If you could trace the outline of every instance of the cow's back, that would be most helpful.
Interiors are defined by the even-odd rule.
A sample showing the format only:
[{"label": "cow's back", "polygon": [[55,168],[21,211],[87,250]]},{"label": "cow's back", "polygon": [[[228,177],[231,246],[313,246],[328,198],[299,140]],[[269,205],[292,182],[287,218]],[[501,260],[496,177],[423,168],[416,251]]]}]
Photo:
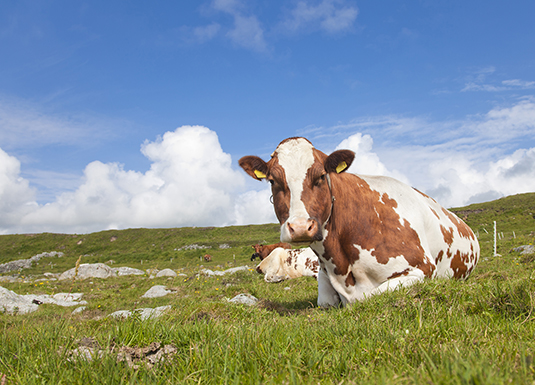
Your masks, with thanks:
[{"label": "cow's back", "polygon": [[444,277],[465,278],[469,275],[479,259],[480,251],[479,244],[473,231],[462,220],[425,194],[395,179],[381,176],[359,176],[367,183],[371,189],[380,193],[383,199],[393,199],[394,211],[398,214],[401,222],[407,221],[416,232],[423,248],[430,257],[436,266],[432,277]]}]

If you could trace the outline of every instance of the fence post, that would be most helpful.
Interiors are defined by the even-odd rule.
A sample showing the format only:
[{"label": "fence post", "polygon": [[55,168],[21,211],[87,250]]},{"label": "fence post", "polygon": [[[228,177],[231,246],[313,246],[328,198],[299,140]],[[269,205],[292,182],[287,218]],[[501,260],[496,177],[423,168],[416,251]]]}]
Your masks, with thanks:
[{"label": "fence post", "polygon": [[497,228],[496,221],[494,221],[494,251],[493,256],[498,256],[497,251]]}]

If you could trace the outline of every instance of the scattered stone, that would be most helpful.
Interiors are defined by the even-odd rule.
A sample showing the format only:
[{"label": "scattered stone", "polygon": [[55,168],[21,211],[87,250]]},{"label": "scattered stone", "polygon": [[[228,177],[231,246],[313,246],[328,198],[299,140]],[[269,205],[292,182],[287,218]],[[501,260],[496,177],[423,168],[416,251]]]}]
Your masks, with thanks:
[{"label": "scattered stone", "polygon": [[220,244],[219,247],[221,249],[229,249],[230,247],[230,245],[228,244]]},{"label": "scattered stone", "polygon": [[209,269],[203,269],[199,272],[210,277],[215,276],[222,276],[227,274],[231,274],[240,271],[244,271],[249,270],[249,266],[241,266],[233,268],[232,268],[222,271],[213,271]]},{"label": "scattered stone", "polygon": [[156,273],[156,277],[177,277],[177,273],[174,271],[168,268],[166,268]]},{"label": "scattered stone", "polygon": [[76,268],[69,269],[60,275],[58,279],[60,280],[66,280],[73,279],[76,273],[76,280],[82,280],[89,278],[103,278],[103,279],[115,276],[138,275],[145,275],[144,271],[138,269],[127,267],[123,267],[113,268],[103,263],[96,263],[94,264],[81,264],[76,272]]},{"label": "scattered stone", "polygon": [[141,320],[146,320],[150,318],[157,318],[164,314],[168,310],[171,308],[171,305],[165,305],[167,306],[162,306],[154,308],[144,308],[136,309],[132,311],[126,310],[121,310],[110,314],[109,317],[117,318],[120,319],[124,319],[128,318],[134,314],[138,314]]},{"label": "scattered stone", "polygon": [[250,294],[246,293],[241,293],[243,294],[239,294],[228,301],[229,302],[247,305],[247,306],[251,306],[255,305],[258,301],[258,299]]},{"label": "scattered stone", "polygon": [[16,282],[18,281],[18,277],[16,276],[0,276],[0,282]]},{"label": "scattered stone", "polygon": [[52,304],[65,307],[82,305],[86,305],[88,302],[80,300],[84,293],[58,293],[51,296],[46,294],[38,295],[33,294],[19,295],[12,291],[2,287],[0,287],[0,311],[10,314],[26,314],[36,311],[41,304]]},{"label": "scattered stone", "polygon": [[535,253],[535,245],[523,245],[513,249],[513,251],[518,252],[523,255]]},{"label": "scattered stone", "polygon": [[72,315],[80,313],[86,309],[86,306],[81,306],[76,308],[72,311],[71,315],[72,313]]},{"label": "scattered stone", "polygon": [[67,280],[75,278],[76,274],[76,279],[83,280],[89,278],[107,278],[112,276],[112,268],[102,263],[97,263],[93,264],[81,264],[76,272],[76,267],[66,271],[60,275],[59,280]]},{"label": "scattered stone", "polygon": [[118,276],[137,275],[143,275],[146,273],[142,270],[129,267],[119,267],[117,268],[112,268],[112,273],[114,273]]},{"label": "scattered stone", "polygon": [[144,298],[156,298],[165,296],[168,294],[172,292],[172,291],[166,289],[166,287],[162,285],[156,285],[152,287],[141,297]]},{"label": "scattered stone", "polygon": [[188,245],[178,248],[175,249],[175,251],[192,250],[210,249],[213,247],[205,245],[191,244],[193,245]]},{"label": "scattered stone", "polygon": [[47,257],[62,257],[64,254],[61,252],[52,251],[54,252],[45,252],[34,256],[28,259],[24,259],[12,261],[2,264],[0,264],[0,273],[4,273],[30,268],[34,262],[38,262],[41,259]]}]

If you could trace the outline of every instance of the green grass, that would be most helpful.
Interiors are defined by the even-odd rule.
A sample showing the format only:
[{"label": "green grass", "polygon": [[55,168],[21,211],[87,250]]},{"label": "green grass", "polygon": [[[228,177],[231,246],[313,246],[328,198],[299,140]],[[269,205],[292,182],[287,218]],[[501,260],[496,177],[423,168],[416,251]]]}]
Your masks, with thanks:
[{"label": "green grass", "polygon": [[[310,278],[293,279],[279,284],[267,284],[255,271],[245,271],[217,278],[196,277],[202,263],[211,270],[250,263],[251,245],[257,242],[277,242],[278,225],[198,229],[125,230],[73,236],[53,234],[0,236],[0,262],[29,257],[43,251],[63,251],[66,257],[43,260],[29,271],[24,271],[26,282],[0,284],[20,294],[31,293],[82,292],[89,305],[83,313],[72,315],[72,309],[42,304],[36,313],[15,316],[0,314],[0,373],[6,374],[7,383],[26,384],[50,383],[67,384],[105,383],[110,384],[199,384],[303,384],[498,384],[535,382],[535,257],[509,252],[513,247],[534,242],[535,194],[524,194],[456,210],[480,236],[482,260],[468,281],[427,280],[410,288],[384,294],[346,308],[324,310],[316,308],[317,282]],[[174,278],[124,277],[102,280],[34,282],[45,271],[60,272],[72,267],[81,254],[83,263],[116,260],[114,266],[151,267],[180,269],[186,276]],[[152,367],[130,368],[108,350],[115,346],[146,346],[153,342],[175,345],[177,353],[167,361]],[[136,317],[121,321],[105,317],[113,311],[158,306],[172,304],[172,310],[160,319],[143,321]],[[91,361],[68,361],[67,353],[79,345],[75,342],[84,337],[93,337],[108,353]],[[141,295],[156,283],[177,291],[163,298],[141,299]],[[240,293],[250,293],[261,300],[254,308],[224,301]],[[498,244],[499,257],[492,257],[492,223],[498,221],[498,231],[504,233]],[[213,246],[208,250],[174,251],[179,247],[194,244]],[[198,258],[206,252],[214,256],[214,262],[200,262]],[[232,247],[219,249],[224,242]]]}]

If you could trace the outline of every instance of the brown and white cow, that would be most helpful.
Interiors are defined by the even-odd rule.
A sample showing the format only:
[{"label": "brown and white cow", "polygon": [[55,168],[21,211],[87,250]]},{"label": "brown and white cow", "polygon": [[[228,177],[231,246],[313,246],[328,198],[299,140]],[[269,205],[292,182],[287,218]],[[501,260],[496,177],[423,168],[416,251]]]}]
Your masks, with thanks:
[{"label": "brown and white cow", "polygon": [[251,257],[251,261],[254,261],[257,257],[261,260],[265,259],[274,249],[280,247],[286,249],[291,249],[292,247],[291,245],[287,243],[279,242],[279,243],[268,245],[259,244],[255,244],[253,247],[255,251]]},{"label": "brown and white cow", "polygon": [[350,303],[401,286],[407,286],[425,278],[443,277],[465,279],[471,272],[479,259],[479,244],[472,230],[460,219],[423,193],[389,177],[356,175],[345,172],[354,160],[354,152],[347,150],[338,150],[328,156],[317,149],[305,138],[290,138],[281,142],[267,163],[257,156],[247,156],[240,159],[239,164],[249,175],[258,180],[267,179],[271,184],[275,212],[281,225],[281,241],[297,244],[306,242],[320,258],[320,268],[318,279],[318,305],[324,307]]},{"label": "brown and white cow", "polygon": [[257,273],[264,274],[264,280],[271,283],[304,276],[311,276],[317,279],[319,268],[319,261],[317,256],[312,249],[308,248],[298,249],[286,249],[279,247],[273,250],[256,268]]}]

